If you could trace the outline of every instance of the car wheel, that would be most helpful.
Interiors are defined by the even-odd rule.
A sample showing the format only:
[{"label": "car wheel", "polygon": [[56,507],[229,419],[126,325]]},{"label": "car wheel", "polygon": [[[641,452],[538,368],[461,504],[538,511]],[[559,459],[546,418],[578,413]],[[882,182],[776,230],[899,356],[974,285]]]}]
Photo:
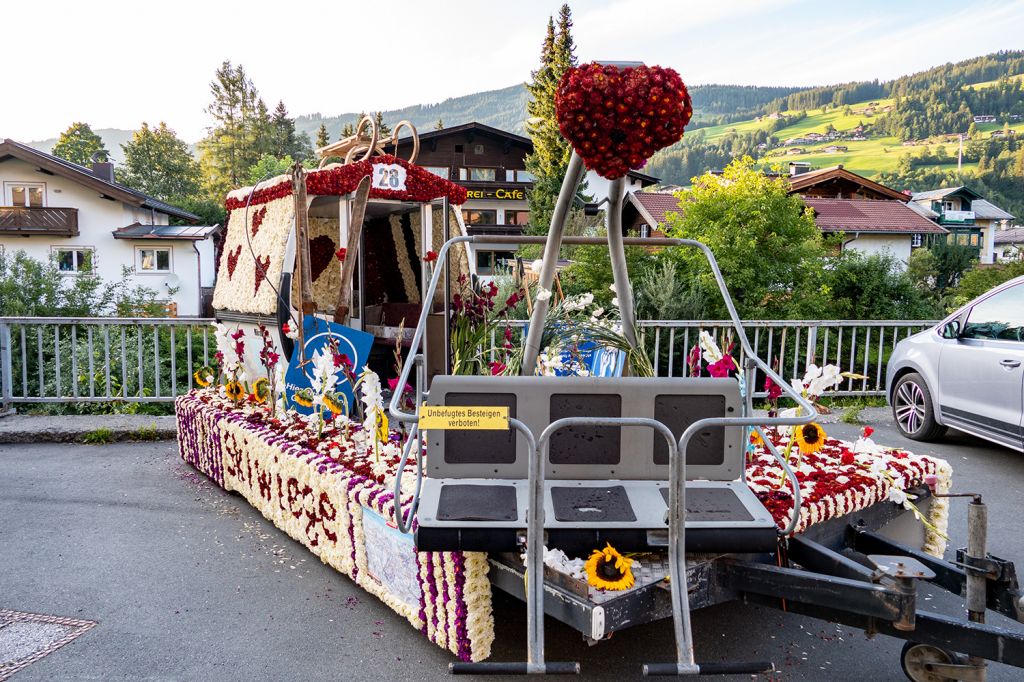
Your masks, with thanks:
[{"label": "car wheel", "polygon": [[941,437],[946,431],[946,427],[936,422],[930,392],[923,378],[918,373],[908,373],[899,379],[892,393],[892,409],[897,427],[903,435],[913,440],[928,441]]}]

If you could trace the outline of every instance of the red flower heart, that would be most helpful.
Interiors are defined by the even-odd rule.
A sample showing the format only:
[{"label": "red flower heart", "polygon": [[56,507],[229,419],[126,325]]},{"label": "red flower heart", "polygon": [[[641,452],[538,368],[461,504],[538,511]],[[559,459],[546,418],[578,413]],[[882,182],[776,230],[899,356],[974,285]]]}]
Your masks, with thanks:
[{"label": "red flower heart", "polygon": [[255,276],[254,285],[254,294],[258,294],[259,289],[267,274],[270,263],[269,255],[264,257],[264,261],[261,262],[259,257],[256,258]]},{"label": "red flower heart", "polygon": [[679,140],[692,114],[691,100],[685,85],[676,71],[658,66],[620,67],[592,63],[568,69],[561,79],[556,95],[556,114],[561,132],[583,159],[586,166],[609,179],[622,178],[630,169],[638,169],[657,151]]},{"label": "red flower heart", "polygon": [[233,253],[229,251],[227,263],[229,280],[232,278],[242,249],[242,245],[238,245]]},{"label": "red flower heart", "polygon": [[311,277],[312,281],[316,281],[327,267],[331,264],[335,257],[336,245],[332,238],[324,234],[310,240],[310,263]]},{"label": "red flower heart", "polygon": [[251,235],[255,237],[267,213],[267,207],[263,206],[253,214],[252,220]]}]

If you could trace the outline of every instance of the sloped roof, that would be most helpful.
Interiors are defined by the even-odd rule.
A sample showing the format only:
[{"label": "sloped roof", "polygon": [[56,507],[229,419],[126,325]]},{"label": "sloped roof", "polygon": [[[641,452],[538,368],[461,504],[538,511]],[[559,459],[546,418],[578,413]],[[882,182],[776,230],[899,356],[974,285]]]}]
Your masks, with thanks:
[{"label": "sloped roof", "polygon": [[972,195],[973,199],[981,199],[980,195],[972,190],[964,186],[958,186],[950,188],[941,188],[914,193],[912,196],[912,201],[931,200],[938,200],[950,195],[960,193]]},{"label": "sloped roof", "polygon": [[627,196],[644,218],[648,220],[652,227],[664,225],[665,215],[670,212],[681,213],[679,200],[674,194],[662,192],[632,192]]},{"label": "sloped roof", "polygon": [[111,231],[115,239],[145,239],[201,241],[205,239],[218,229],[219,225],[208,226],[182,225],[156,225],[136,223]]},{"label": "sloped roof", "polygon": [[15,158],[37,166],[46,171],[65,177],[97,191],[101,194],[134,206],[152,209],[191,222],[198,222],[201,218],[194,214],[166,203],[148,195],[115,182],[111,182],[95,175],[90,169],[33,148],[10,139],[5,139],[0,142],[0,161],[10,158]]},{"label": "sloped roof", "polygon": [[836,180],[845,180],[854,183],[895,200],[903,200],[907,198],[903,193],[848,170],[841,165],[814,170],[787,177],[791,192],[798,193],[816,185]]},{"label": "sloped roof", "polygon": [[815,211],[815,224],[824,232],[866,232],[883,234],[946,233],[945,229],[921,215],[902,202],[893,200],[868,200],[805,198],[804,203]]},{"label": "sloped roof", "polygon": [[937,220],[940,215],[926,206],[910,200],[907,204],[907,206],[917,213],[928,219]]},{"label": "sloped roof", "polygon": [[1013,220],[1015,216],[1012,215],[988,201],[984,199],[976,199],[971,202],[971,209],[975,214],[975,218],[995,220]]},{"label": "sloped roof", "polygon": [[994,233],[994,244],[1024,244],[1024,228],[1012,228],[1005,230],[999,230]]}]

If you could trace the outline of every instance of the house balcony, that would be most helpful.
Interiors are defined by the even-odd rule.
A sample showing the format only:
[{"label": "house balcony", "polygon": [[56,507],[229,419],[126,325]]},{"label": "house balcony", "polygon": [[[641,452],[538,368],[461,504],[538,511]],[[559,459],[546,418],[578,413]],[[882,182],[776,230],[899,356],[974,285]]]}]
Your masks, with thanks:
[{"label": "house balcony", "polygon": [[944,225],[974,225],[975,219],[975,211],[970,211],[944,210],[940,213],[939,220],[939,224]]},{"label": "house balcony", "polygon": [[34,207],[6,207],[0,206],[0,236],[51,236],[74,237],[79,235],[77,208]]}]

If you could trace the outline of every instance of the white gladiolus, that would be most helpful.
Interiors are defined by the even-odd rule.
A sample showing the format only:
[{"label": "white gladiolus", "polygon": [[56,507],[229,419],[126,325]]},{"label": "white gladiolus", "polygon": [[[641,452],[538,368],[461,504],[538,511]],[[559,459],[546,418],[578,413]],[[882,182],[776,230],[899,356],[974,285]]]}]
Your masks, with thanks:
[{"label": "white gladiolus", "polygon": [[598,307],[592,311],[592,319],[596,319],[603,315],[605,311],[603,307]]},{"label": "white gladiolus", "polygon": [[698,343],[703,352],[703,358],[707,363],[711,364],[719,361],[723,358],[723,354],[711,334],[702,330],[699,335]]},{"label": "white gladiolus", "polygon": [[619,307],[619,299],[616,297],[614,297],[611,302],[612,307]]},{"label": "white gladiolus", "polygon": [[588,292],[581,295],[580,298],[580,302],[583,306],[587,306],[593,303],[594,299],[594,295]]},{"label": "white gladiolus", "polygon": [[552,294],[550,290],[545,289],[539,286],[536,295],[536,301],[546,301],[550,299]]}]

